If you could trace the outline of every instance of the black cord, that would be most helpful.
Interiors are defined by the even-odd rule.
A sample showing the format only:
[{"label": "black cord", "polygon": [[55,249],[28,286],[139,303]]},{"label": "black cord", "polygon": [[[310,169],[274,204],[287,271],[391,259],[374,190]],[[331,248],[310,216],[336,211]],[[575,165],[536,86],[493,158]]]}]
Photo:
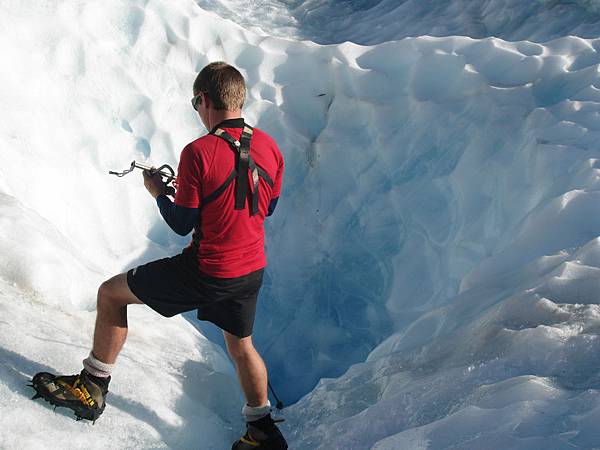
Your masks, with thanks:
[{"label": "black cord", "polygon": [[278,410],[282,410],[284,407],[284,405],[282,401],[278,398],[269,381],[268,382],[268,386],[272,393],[276,401],[276,407]]}]

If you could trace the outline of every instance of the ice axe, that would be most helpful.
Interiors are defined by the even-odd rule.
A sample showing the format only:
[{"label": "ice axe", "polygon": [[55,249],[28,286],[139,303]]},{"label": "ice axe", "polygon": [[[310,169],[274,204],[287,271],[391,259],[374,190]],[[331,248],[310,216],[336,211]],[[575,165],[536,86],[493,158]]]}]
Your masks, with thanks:
[{"label": "ice axe", "polygon": [[152,173],[157,173],[165,180],[165,184],[167,189],[167,195],[175,196],[175,188],[172,186],[168,186],[171,182],[176,181],[175,171],[170,165],[164,164],[157,168],[138,163],[134,160],[131,164],[129,168],[124,170],[121,172],[109,171],[109,173],[117,176],[122,177],[128,174],[137,168],[138,169],[150,171]]}]

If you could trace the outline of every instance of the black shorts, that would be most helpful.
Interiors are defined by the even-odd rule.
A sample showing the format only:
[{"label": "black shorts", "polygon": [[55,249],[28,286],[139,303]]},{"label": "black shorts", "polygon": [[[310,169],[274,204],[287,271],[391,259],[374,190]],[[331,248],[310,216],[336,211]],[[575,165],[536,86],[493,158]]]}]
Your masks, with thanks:
[{"label": "black shorts", "polygon": [[185,252],[173,257],[156,260],[127,271],[127,280],[129,287],[138,299],[166,318],[188,311],[198,309],[198,319],[209,321],[226,331],[239,337],[246,337],[252,334],[257,299],[263,277],[263,268],[242,277],[230,278],[217,278],[206,275],[199,271],[195,257]]}]

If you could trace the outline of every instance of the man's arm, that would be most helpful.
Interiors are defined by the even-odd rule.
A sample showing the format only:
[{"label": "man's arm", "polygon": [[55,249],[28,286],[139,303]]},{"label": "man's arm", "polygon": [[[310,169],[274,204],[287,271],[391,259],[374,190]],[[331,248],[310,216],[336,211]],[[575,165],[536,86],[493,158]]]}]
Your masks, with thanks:
[{"label": "man's arm", "polygon": [[175,233],[183,236],[187,235],[194,227],[198,222],[200,213],[198,208],[189,208],[174,204],[166,195],[166,186],[159,174],[144,171],[144,184],[151,195],[155,198],[162,217]]},{"label": "man's arm", "polygon": [[278,149],[276,155],[279,155],[278,162],[278,166],[272,191],[271,195],[271,199],[270,203],[268,207],[267,216],[271,216],[274,211],[280,196],[283,175],[284,169],[284,161]]},{"label": "man's arm", "polygon": [[266,216],[271,216],[273,213],[276,207],[279,197],[275,197],[277,198],[273,198],[270,202]]},{"label": "man's arm", "polygon": [[162,217],[174,232],[182,236],[189,234],[198,222],[200,213],[199,208],[189,208],[177,205],[170,200],[166,195],[162,194],[156,197],[156,199]]}]

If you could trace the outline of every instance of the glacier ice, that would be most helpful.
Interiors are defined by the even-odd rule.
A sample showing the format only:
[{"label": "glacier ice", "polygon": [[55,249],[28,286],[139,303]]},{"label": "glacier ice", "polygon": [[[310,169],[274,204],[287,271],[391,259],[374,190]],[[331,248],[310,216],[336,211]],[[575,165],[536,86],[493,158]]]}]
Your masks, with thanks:
[{"label": "glacier ice", "polygon": [[[259,29],[242,28],[191,2],[10,2],[0,5],[1,48],[6,68],[0,74],[2,164],[0,168],[0,353],[0,409],[0,428],[16,430],[0,437],[0,448],[38,447],[48,435],[62,448],[79,445],[76,426],[60,416],[61,436],[44,406],[27,403],[22,382],[39,368],[76,371],[89,346],[96,287],[103,278],[141,262],[177,252],[187,241],[171,234],[134,176],[119,181],[106,174],[135,160],[176,165],[180,149],[202,131],[189,105],[190,87],[197,70],[210,60],[225,59],[240,67],[249,83],[246,119],[274,135],[285,155],[287,171],[282,201],[267,225],[269,266],[259,305],[255,340],[270,369],[273,384],[287,402],[299,401],[288,409],[286,426],[293,448],[468,448],[489,444],[488,448],[592,447],[598,444],[598,310],[596,296],[600,266],[597,211],[599,182],[600,44],[594,2],[574,2],[548,9],[548,15],[531,16],[531,9],[545,6],[541,1],[517,11],[510,2],[488,2],[488,8],[518,13],[527,19],[514,29],[501,21],[494,25],[508,41],[482,34],[442,37],[422,36],[434,21],[411,2],[401,2],[420,37],[389,36],[375,28],[349,27],[359,35],[367,29],[379,45],[319,45],[309,41],[269,36]],[[98,425],[106,433],[97,446],[190,448],[198,425],[206,436],[206,448],[218,448],[240,431],[239,394],[225,354],[183,319],[166,320],[137,309],[115,385],[115,404]],[[473,23],[462,15],[439,34],[468,34]],[[355,20],[393,3],[359,3],[366,8],[352,12]],[[145,401],[135,400],[128,391],[140,378]],[[327,3],[314,1],[294,5],[304,12]],[[391,14],[385,30],[399,30]],[[439,4],[450,11],[462,3]],[[27,414],[43,426],[33,428]],[[164,372],[170,383],[159,385]]]}]

